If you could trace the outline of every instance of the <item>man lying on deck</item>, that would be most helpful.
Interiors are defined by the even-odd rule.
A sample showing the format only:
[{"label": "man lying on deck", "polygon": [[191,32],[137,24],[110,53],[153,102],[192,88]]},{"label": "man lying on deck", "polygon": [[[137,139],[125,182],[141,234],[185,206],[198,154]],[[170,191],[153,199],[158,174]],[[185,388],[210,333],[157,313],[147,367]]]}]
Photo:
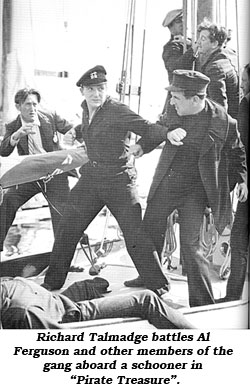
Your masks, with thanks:
[{"label": "man lying on deck", "polygon": [[105,279],[97,278],[80,281],[74,283],[61,293],[53,293],[31,280],[20,277],[12,279],[1,278],[0,293],[1,293],[0,308],[0,317],[3,329],[59,329],[64,327],[60,324],[108,318],[133,317],[139,317],[147,320],[157,328],[162,329],[174,329],[178,328],[189,329],[194,328],[178,310],[171,308],[153,292],[149,290],[143,290],[123,295],[115,296],[102,296],[102,293],[107,292],[108,283]]}]

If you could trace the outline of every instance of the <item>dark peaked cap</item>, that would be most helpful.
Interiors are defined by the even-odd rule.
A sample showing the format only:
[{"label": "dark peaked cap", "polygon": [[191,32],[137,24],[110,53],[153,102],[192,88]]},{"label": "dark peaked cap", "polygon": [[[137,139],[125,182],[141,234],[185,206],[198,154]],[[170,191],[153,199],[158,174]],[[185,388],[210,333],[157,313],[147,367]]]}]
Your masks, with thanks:
[{"label": "dark peaked cap", "polygon": [[175,70],[173,73],[173,80],[171,85],[166,88],[166,90],[176,92],[180,92],[187,91],[194,92],[194,94],[202,94],[206,93],[206,89],[211,79],[202,73],[197,71],[185,70]]},{"label": "dark peaked cap", "polygon": [[168,12],[162,23],[163,27],[167,27],[176,19],[183,16],[183,10],[181,9],[175,9],[177,10],[173,10],[169,12]]},{"label": "dark peaked cap", "polygon": [[107,74],[105,68],[101,65],[96,65],[96,66],[90,69],[82,75],[80,79],[78,80],[76,84],[78,87],[85,86],[95,85],[107,82],[106,75]]}]

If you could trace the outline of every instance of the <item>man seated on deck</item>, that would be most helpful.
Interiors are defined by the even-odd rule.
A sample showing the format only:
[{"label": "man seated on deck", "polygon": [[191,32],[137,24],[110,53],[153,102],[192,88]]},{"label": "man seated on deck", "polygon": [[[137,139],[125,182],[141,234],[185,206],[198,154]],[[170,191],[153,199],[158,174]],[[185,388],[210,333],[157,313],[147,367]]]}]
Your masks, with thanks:
[{"label": "man seated on deck", "polygon": [[55,329],[63,328],[62,324],[71,322],[75,322],[109,318],[132,317],[140,317],[147,320],[157,328],[162,329],[173,329],[177,328],[190,329],[194,327],[178,310],[171,308],[160,298],[153,292],[149,290],[144,290],[128,294],[116,296],[102,296],[101,293],[107,291],[108,283],[105,279],[97,278],[75,282],[60,294],[53,293],[44,288],[34,281],[19,277],[12,279],[1,278],[0,293],[1,293],[0,308],[0,318],[3,329],[40,329],[44,328]]}]

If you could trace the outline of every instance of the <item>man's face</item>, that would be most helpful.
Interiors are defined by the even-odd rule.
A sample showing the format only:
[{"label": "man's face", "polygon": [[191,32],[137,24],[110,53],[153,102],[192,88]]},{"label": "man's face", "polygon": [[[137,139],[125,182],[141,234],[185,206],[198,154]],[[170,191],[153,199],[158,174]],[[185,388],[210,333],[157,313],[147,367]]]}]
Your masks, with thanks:
[{"label": "man's face", "polygon": [[104,103],[107,97],[107,86],[106,82],[101,84],[89,86],[82,86],[81,91],[86,100],[89,109],[95,110],[96,109]]},{"label": "man's face", "polygon": [[242,73],[241,82],[241,88],[243,92],[244,96],[250,91],[250,85],[249,78],[247,72],[247,71],[245,68]]},{"label": "man's face", "polygon": [[171,33],[174,35],[183,35],[183,22],[182,18],[177,18],[174,22],[172,26]]},{"label": "man's face", "polygon": [[21,116],[25,122],[34,122],[37,116],[37,112],[39,103],[36,95],[31,94],[29,95],[28,95],[26,99],[23,103],[17,104],[16,103],[16,108],[17,108],[21,115]]},{"label": "man's face", "polygon": [[211,42],[209,36],[209,31],[207,30],[202,30],[200,33],[198,40],[199,52],[200,53],[204,55],[208,55],[209,54],[217,47],[218,43],[216,42]]},{"label": "man's face", "polygon": [[195,110],[195,107],[193,102],[193,98],[187,98],[185,97],[183,92],[171,92],[171,97],[170,104],[174,106],[176,110],[178,115],[181,116],[190,115],[194,114]]}]

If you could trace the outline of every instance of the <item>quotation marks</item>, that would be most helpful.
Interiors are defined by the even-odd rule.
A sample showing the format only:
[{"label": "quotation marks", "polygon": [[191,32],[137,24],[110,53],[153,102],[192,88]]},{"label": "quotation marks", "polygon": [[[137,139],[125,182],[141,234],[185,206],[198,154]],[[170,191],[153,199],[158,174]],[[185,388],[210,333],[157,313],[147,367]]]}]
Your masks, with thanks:
[{"label": "quotation marks", "polygon": [[[171,379],[177,379],[177,375],[171,375]],[[177,382],[178,385],[180,382]]]}]

